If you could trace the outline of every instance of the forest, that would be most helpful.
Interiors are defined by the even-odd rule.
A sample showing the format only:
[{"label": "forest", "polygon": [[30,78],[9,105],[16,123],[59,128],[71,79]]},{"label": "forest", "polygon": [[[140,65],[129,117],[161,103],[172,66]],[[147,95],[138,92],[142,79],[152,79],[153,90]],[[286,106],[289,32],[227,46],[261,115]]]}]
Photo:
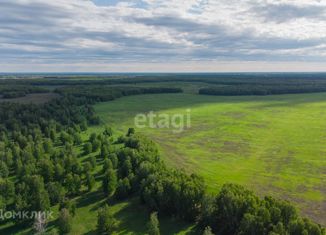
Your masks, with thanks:
[{"label": "forest", "polygon": [[[165,215],[196,224],[196,234],[214,234],[229,235],[236,234],[297,235],[301,234],[318,235],[325,234],[325,228],[309,219],[302,217],[290,202],[268,196],[260,197],[253,192],[238,184],[224,184],[217,194],[207,193],[205,180],[200,175],[190,174],[185,171],[168,167],[161,158],[156,145],[153,141],[138,133],[131,126],[126,134],[117,137],[111,127],[107,126],[98,133],[87,134],[88,127],[100,125],[101,121],[94,111],[93,105],[99,102],[110,101],[123,96],[164,93],[181,93],[183,89],[174,87],[108,86],[105,80],[106,86],[95,85],[87,86],[81,84],[56,88],[53,90],[61,96],[41,105],[5,102],[0,104],[0,207],[2,211],[45,212],[56,206],[58,210],[54,222],[54,229],[46,230],[47,219],[42,216],[18,219],[8,218],[2,214],[1,224],[13,223],[16,228],[31,228],[32,233],[47,234],[67,234],[72,232],[71,222],[76,212],[75,198],[85,193],[98,190],[105,195],[107,202],[98,212],[96,234],[114,234],[118,223],[110,211],[110,200],[125,200],[136,196],[147,209],[149,215],[148,234],[159,234],[159,216]],[[198,94],[223,95],[262,95],[309,92],[325,91],[318,86],[309,83],[294,87],[290,85],[281,87],[266,85],[259,85],[252,87],[239,85],[223,88],[201,88]],[[46,92],[44,88],[36,87],[31,89],[25,85],[17,90],[1,89],[3,96],[9,98],[19,96],[27,93]],[[30,84],[37,83],[54,83],[54,81],[29,81]],[[240,82],[236,75],[234,81]],[[85,161],[79,161],[86,156]],[[95,171],[99,166],[101,171]],[[141,78],[142,83],[147,79]]]}]

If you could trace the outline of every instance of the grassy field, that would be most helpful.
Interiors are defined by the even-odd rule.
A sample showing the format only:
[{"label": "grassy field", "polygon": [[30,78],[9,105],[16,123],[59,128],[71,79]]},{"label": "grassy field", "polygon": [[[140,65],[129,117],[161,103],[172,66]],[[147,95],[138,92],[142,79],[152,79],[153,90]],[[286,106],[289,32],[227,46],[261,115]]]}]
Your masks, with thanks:
[{"label": "grassy field", "polygon": [[170,129],[144,128],[136,130],[154,139],[159,145],[164,159],[170,166],[182,168],[190,172],[195,172],[205,177],[210,192],[217,192],[223,183],[229,182],[240,183],[254,190],[261,195],[270,195],[289,200],[298,206],[303,214],[322,224],[326,225],[326,97],[324,93],[312,94],[290,95],[259,97],[225,97],[203,96],[192,94],[173,94],[145,95],[126,97],[110,102],[96,104],[96,109],[102,120],[120,133],[125,133],[128,127],[133,127],[135,114],[153,111],[163,114],[186,114],[186,109],[191,109],[191,127],[180,133],[175,133]]}]

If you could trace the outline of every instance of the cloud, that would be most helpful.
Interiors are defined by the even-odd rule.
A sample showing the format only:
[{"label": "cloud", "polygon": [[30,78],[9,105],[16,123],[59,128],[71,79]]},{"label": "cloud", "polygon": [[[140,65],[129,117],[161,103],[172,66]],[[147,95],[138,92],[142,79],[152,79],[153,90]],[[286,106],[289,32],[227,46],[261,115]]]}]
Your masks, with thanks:
[{"label": "cloud", "polygon": [[320,20],[326,20],[326,6],[312,5],[305,5],[299,6],[286,3],[276,4],[266,4],[259,6],[254,6],[252,10],[260,16],[264,18],[265,22],[274,21],[278,23],[282,23],[295,20],[302,18]]},{"label": "cloud", "polygon": [[86,0],[60,0],[52,1],[30,0],[3,0],[0,9],[0,65],[12,69],[16,63],[18,71],[22,64],[39,64],[53,66],[63,64],[75,68],[74,64],[101,64],[101,65],[117,63],[121,65],[161,63],[161,64],[178,63],[183,64],[189,61],[215,64],[219,61],[268,61],[274,62],[289,61],[326,62],[325,43],[326,35],[325,10],[326,4],[318,1],[290,0],[273,1],[269,0],[246,0],[242,1],[228,0],[173,0],[169,1],[155,0],[115,1],[98,0],[94,1]]}]

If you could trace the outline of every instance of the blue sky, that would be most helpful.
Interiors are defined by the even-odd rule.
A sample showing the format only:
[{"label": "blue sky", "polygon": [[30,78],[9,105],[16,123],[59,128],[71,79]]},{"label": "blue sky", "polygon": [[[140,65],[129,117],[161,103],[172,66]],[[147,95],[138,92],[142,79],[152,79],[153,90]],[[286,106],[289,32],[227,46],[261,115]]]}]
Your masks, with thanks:
[{"label": "blue sky", "polygon": [[115,5],[119,3],[120,2],[122,1],[116,0],[92,0],[92,3],[93,1],[96,5],[101,6]]},{"label": "blue sky", "polygon": [[106,0],[58,0],[54,1],[34,0],[2,0],[0,8],[0,72],[130,72],[211,72],[266,71],[326,71],[326,1],[312,0],[171,0],[140,0],[128,1]]}]

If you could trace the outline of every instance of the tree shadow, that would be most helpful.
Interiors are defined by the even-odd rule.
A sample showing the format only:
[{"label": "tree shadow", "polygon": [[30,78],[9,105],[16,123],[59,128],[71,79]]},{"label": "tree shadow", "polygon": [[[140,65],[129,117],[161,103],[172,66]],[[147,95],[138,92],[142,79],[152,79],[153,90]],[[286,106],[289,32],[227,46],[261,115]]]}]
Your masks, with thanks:
[{"label": "tree shadow", "polygon": [[[150,211],[145,207],[147,206],[142,205],[137,197],[128,200],[129,203],[114,215],[120,221],[118,230],[123,234],[127,233],[138,234],[147,234],[147,224],[149,220]],[[159,216],[161,234],[164,235],[176,234],[180,232],[184,232],[184,234],[188,234],[190,235],[194,234],[198,234],[198,231],[189,228],[194,225],[192,224],[169,216],[163,215]]]},{"label": "tree shadow", "polygon": [[83,195],[79,198],[77,200],[76,205],[78,208],[81,207],[85,207],[90,205],[93,204],[97,203],[98,205],[98,202],[103,200],[104,198],[105,200],[105,195],[99,190],[95,191],[89,192]]}]

